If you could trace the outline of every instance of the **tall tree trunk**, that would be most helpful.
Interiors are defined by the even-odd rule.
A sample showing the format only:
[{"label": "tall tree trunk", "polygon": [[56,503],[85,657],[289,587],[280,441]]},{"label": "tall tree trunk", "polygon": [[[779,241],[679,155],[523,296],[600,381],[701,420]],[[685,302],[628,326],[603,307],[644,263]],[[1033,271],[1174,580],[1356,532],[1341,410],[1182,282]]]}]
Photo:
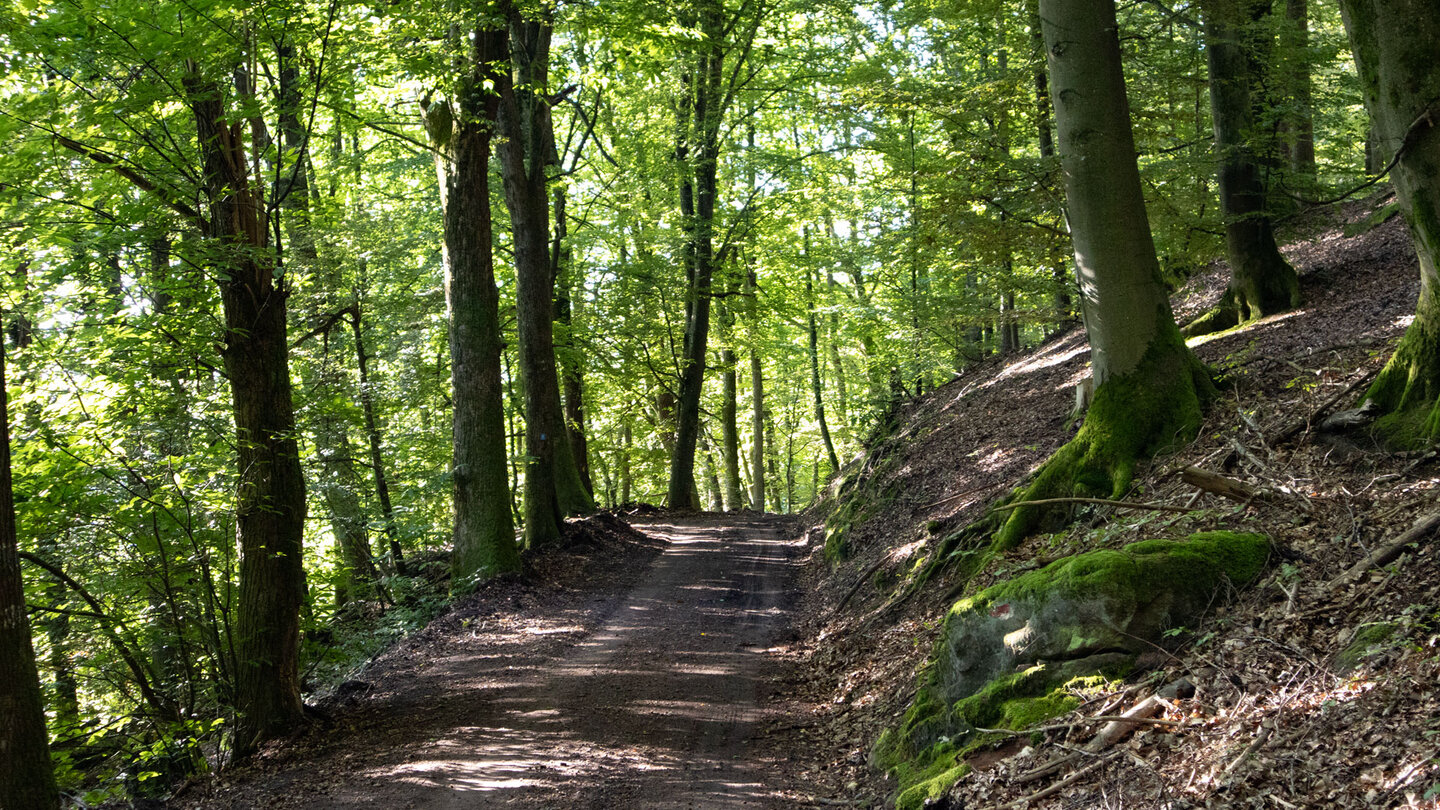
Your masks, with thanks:
[{"label": "tall tree trunk", "polygon": [[566,433],[558,380],[553,327],[553,282],[549,254],[549,205],[548,178],[549,156],[554,152],[549,105],[546,96],[551,30],[549,19],[525,19],[519,9],[507,3],[512,71],[497,73],[496,84],[500,98],[499,125],[503,138],[499,150],[507,207],[510,213],[516,275],[520,366],[524,381],[527,462],[524,489],[525,543],[532,547],[558,542],[564,516],[593,510],[594,504],[582,481]]},{"label": "tall tree trunk", "polygon": [[1309,50],[1309,0],[1286,0],[1286,25],[1282,27],[1282,39],[1285,49],[1278,63],[1284,66],[1286,77],[1285,88],[1290,111],[1282,123],[1286,134],[1290,172],[1302,190],[1313,186],[1316,180],[1316,166],[1311,61]]},{"label": "tall tree trunk", "polygon": [[1186,327],[1187,334],[1202,334],[1294,308],[1300,301],[1298,275],[1278,251],[1268,210],[1263,148],[1257,140],[1257,114],[1264,96],[1263,77],[1271,50],[1268,44],[1271,0],[1207,0],[1204,6],[1212,115],[1218,166],[1217,175],[1222,212],[1225,218],[1227,256],[1232,272],[1230,284],[1219,308]]},{"label": "tall tree trunk", "polygon": [[[1039,155],[1048,177],[1050,169],[1056,159],[1048,76],[1045,64],[1045,47],[1039,12],[1038,0],[1026,0],[1032,44],[1038,60],[1033,77],[1036,106],[1036,132]],[[1051,267],[1051,277],[1053,286],[1052,303],[1059,324],[1057,329],[1067,328],[1074,318],[1074,310],[1072,298],[1072,282],[1063,256],[1055,255]]]},{"label": "tall tree trunk", "polygon": [[[717,180],[720,127],[725,113],[723,93],[726,27],[720,0],[700,0],[697,20],[704,40],[699,44],[693,83],[693,102],[681,106],[681,126],[688,110],[694,136],[688,141],[682,139],[682,146],[694,143],[689,177],[693,177],[694,209],[685,226],[689,229],[686,251],[689,260],[686,315],[677,412],[676,445],[671,460],[667,499],[671,507],[695,507],[688,493],[693,490],[695,448],[699,432],[700,401],[705,377],[714,263],[713,229],[718,188]],[[682,154],[678,161],[684,169],[686,155]]]},{"label": "tall tree trunk", "polygon": [[1408,215],[1407,220],[1419,260],[1421,285],[1415,316],[1389,362],[1370,389],[1368,396],[1381,409],[1380,432],[1396,446],[1428,446],[1440,433],[1440,72],[1434,69],[1435,42],[1440,42],[1440,8],[1431,0],[1342,0],[1341,7],[1384,165],[1394,160],[1392,182]]},{"label": "tall tree trunk", "polygon": [[286,291],[283,277],[277,278],[264,220],[264,205],[249,175],[241,118],[228,111],[221,89],[192,63],[183,85],[195,118],[209,209],[209,237],[214,241],[226,330],[222,354],[230,383],[237,436],[237,531],[241,554],[235,636],[237,650],[235,752],[240,757],[252,752],[261,741],[290,733],[304,722],[299,673],[299,613],[305,598],[302,539],[306,512],[305,485],[296,441],[286,330]]},{"label": "tall tree trunk", "polygon": [[[1114,0],[1040,0],[1069,213],[1096,394],[1079,434],[1047,461],[1021,499],[1030,500],[1081,493],[1118,497],[1128,489],[1138,459],[1195,433],[1200,423],[1202,401],[1214,393],[1207,372],[1188,350],[1174,323],[1167,291],[1161,279],[1142,194],[1121,62]],[[1034,506],[1014,509],[996,540],[1003,545],[1015,544],[1054,514]]]},{"label": "tall tree trunk", "polygon": [[387,538],[392,563],[395,573],[403,575],[407,573],[404,553],[398,537],[398,528],[390,493],[383,452],[383,438],[375,402],[375,385],[370,376],[369,361],[372,357],[368,353],[364,339],[362,296],[357,293],[349,315],[356,350],[360,389],[359,394],[368,442],[370,462],[381,512],[382,529]]},{"label": "tall tree trunk", "polygon": [[735,511],[743,508],[739,459],[738,402],[738,385],[735,352],[728,346],[721,351],[722,381],[723,385],[721,423],[722,433],[722,452],[724,475],[724,508],[728,511]]},{"label": "tall tree trunk", "polygon": [[489,168],[492,127],[498,112],[499,99],[492,90],[497,79],[495,65],[508,54],[506,29],[481,27],[460,41],[469,43],[461,63],[465,67],[455,86],[455,100],[426,115],[430,137],[437,147],[436,161],[444,211],[446,299],[449,329],[453,399],[453,522],[452,589],[462,592],[495,575],[520,571],[521,563],[512,519],[504,419],[499,302],[493,263]]},{"label": "tall tree trunk", "polygon": [[[574,330],[576,282],[573,276],[572,249],[568,239],[568,222],[566,218],[567,195],[564,184],[556,184],[553,194],[554,208],[554,230],[551,245],[551,273],[556,282],[555,321],[558,329],[556,353],[560,368],[566,433],[578,473],[587,492],[593,496],[594,490],[590,471],[584,402],[583,355],[580,351]],[[551,165],[559,166],[552,136]]]},{"label": "tall tree trunk", "polygon": [[813,398],[814,414],[817,421],[831,474],[839,473],[839,463],[826,418],[820,369],[815,295],[812,269],[806,268],[806,291],[808,299],[808,353],[811,389]]},{"label": "tall tree trunk", "polygon": [[0,808],[7,810],[51,810],[60,804],[49,752],[43,700],[32,642],[18,554],[18,537],[13,502],[9,432],[8,399],[5,388],[4,343],[0,340],[0,719]]}]

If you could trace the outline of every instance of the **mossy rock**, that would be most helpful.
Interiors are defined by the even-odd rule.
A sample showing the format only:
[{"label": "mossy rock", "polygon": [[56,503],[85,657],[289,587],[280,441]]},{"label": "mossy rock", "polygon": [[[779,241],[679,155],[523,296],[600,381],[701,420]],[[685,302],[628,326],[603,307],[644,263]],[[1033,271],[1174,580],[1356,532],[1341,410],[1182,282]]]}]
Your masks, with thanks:
[{"label": "mossy rock", "polygon": [[956,603],[949,611],[934,653],[921,676],[921,687],[900,725],[882,736],[871,761],[899,777],[902,797],[909,795],[923,773],[927,785],[948,755],[951,770],[961,764],[955,757],[985,729],[1023,729],[1075,708],[1073,692],[1090,678],[1123,678],[1138,654],[1152,647],[1167,629],[1192,622],[1225,598],[1227,589],[1247,585],[1261,573],[1270,555],[1269,541],[1260,534],[1208,531],[1182,541],[1146,540],[1115,550],[1100,550],[1072,556],[998,584]]}]

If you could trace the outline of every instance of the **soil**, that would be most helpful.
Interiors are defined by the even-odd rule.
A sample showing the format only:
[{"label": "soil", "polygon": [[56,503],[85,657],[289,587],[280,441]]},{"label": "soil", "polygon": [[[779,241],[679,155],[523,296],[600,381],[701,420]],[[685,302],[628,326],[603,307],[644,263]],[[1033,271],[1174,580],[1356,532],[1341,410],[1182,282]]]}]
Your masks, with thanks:
[{"label": "soil", "polygon": [[772,718],[766,700],[780,662],[773,648],[789,630],[802,551],[792,539],[794,520],[764,515],[660,515],[630,517],[640,534],[612,518],[596,532],[593,519],[572,526],[570,534],[588,539],[580,551],[549,555],[529,583],[499,583],[472,597],[376,662],[359,680],[347,682],[323,709],[332,721],[299,739],[272,746],[245,768],[193,787],[179,798],[185,806],[211,808],[649,808],[734,808],[790,806],[796,794],[787,767],[760,735]]}]

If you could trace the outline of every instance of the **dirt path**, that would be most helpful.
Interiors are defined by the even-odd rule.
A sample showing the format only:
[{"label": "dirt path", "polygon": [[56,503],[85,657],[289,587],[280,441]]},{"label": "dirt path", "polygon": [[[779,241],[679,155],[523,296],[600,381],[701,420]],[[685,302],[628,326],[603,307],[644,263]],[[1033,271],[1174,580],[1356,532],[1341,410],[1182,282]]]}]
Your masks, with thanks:
[{"label": "dirt path", "polygon": [[583,593],[563,604],[541,604],[515,614],[481,612],[435,643],[387,667],[363,706],[342,716],[343,729],[327,734],[318,747],[295,753],[222,787],[197,807],[453,808],[515,807],[615,808],[726,808],[794,806],[781,763],[756,753],[766,689],[779,664],[768,652],[788,626],[801,549],[785,539],[781,521],[770,517],[701,516],[679,520],[657,519],[636,526],[667,543],[627,590]]}]

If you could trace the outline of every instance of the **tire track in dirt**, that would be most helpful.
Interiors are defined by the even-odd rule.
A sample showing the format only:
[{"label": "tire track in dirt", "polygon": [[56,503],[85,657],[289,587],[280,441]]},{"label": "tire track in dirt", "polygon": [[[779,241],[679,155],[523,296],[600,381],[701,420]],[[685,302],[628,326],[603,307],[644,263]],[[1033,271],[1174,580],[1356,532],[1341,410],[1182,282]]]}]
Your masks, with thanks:
[{"label": "tire track in dirt", "polygon": [[782,764],[756,753],[768,682],[778,673],[779,661],[769,652],[789,626],[803,547],[784,538],[784,520],[769,516],[700,515],[649,519],[636,527],[668,543],[630,589],[569,613],[550,613],[481,641],[457,641],[445,655],[386,676],[384,694],[322,751],[250,777],[254,784],[226,791],[228,801],[200,806],[252,807],[403,808],[446,810],[453,808],[751,808],[793,806]]}]

